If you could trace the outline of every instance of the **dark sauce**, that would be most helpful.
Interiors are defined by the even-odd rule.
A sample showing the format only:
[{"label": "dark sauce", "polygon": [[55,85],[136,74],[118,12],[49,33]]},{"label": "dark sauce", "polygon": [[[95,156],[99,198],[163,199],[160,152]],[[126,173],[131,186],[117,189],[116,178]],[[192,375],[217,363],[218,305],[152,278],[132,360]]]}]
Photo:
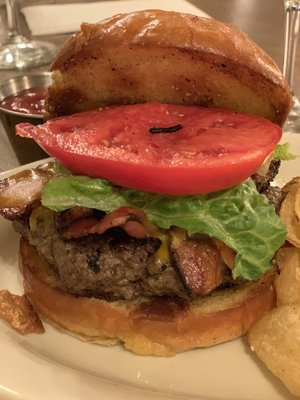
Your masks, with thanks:
[{"label": "dark sauce", "polygon": [[7,97],[0,105],[0,107],[7,110],[27,114],[36,114],[42,116],[45,112],[44,106],[45,102],[46,92],[47,94],[47,88],[43,87],[36,87],[34,88],[26,89],[14,95]]}]

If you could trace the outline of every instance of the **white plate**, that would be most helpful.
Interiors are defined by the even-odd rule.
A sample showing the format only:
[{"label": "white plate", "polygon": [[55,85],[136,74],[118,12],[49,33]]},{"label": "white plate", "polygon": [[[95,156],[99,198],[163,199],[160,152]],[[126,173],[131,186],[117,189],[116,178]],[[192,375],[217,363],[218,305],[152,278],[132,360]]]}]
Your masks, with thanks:
[{"label": "white plate", "polygon": [[[75,400],[79,399],[98,400],[136,400],[141,399],[158,400],[181,397],[185,399],[220,400],[289,400],[294,399],[279,381],[271,375],[250,351],[245,339],[240,339],[208,349],[193,350],[170,358],[140,357],[125,351],[120,347],[108,348],[85,342],[59,332],[45,323],[46,333],[42,335],[29,335],[24,337],[16,333],[1,320],[0,325],[0,399],[11,400]],[[1,218],[0,223],[0,289],[4,288],[22,294],[22,284],[17,268],[18,235],[14,233],[9,223]],[[295,175],[300,175],[300,160],[283,163],[278,181],[282,184]],[[286,135],[283,141],[289,141],[293,152],[300,155],[300,135]],[[0,174],[1,179],[15,171]]]}]

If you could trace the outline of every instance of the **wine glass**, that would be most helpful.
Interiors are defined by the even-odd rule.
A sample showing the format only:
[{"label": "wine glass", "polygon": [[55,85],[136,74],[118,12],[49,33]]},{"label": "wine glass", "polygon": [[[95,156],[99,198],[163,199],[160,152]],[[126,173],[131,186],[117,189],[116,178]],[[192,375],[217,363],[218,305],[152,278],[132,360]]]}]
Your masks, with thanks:
[{"label": "wine glass", "polygon": [[295,62],[296,50],[299,33],[300,23],[300,0],[284,0],[285,14],[285,46],[283,68],[283,73],[292,91],[293,101],[292,108],[284,127],[284,132],[295,133],[300,133],[300,102],[293,92]]},{"label": "wine glass", "polygon": [[4,41],[0,45],[0,69],[22,69],[39,66],[50,63],[54,56],[57,50],[56,45],[46,42],[31,40],[21,34],[18,25],[16,0],[6,0],[7,21],[8,27],[8,34]]}]

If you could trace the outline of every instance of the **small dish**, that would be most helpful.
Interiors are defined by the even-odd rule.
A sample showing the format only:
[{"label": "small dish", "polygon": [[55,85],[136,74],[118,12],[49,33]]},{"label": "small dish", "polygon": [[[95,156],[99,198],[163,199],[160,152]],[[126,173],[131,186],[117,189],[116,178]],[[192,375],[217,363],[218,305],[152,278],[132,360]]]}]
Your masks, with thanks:
[{"label": "small dish", "polygon": [[[20,163],[25,164],[46,157],[47,155],[33,140],[21,138],[15,135],[15,126],[20,123],[27,122],[31,123],[35,125],[43,122],[43,112],[30,112],[19,109],[15,110],[4,105],[7,99],[11,99],[21,93],[27,93],[31,90],[42,89],[46,89],[51,83],[50,73],[37,73],[18,76],[8,79],[0,83],[0,117],[11,145]],[[32,97],[33,101],[31,105],[34,109],[34,101],[42,102],[41,97]]]},{"label": "small dish", "polygon": [[38,74],[31,74],[13,77],[0,83],[0,111],[3,113],[20,117],[23,117],[27,119],[43,119],[43,113],[40,107],[39,110],[36,108],[37,111],[27,111],[20,109],[9,107],[10,102],[7,100],[16,98],[16,96],[25,94],[31,91],[32,101],[38,100],[36,96],[35,97],[33,91],[38,92],[39,96],[38,102],[42,100],[42,94],[46,95],[46,90],[42,90],[47,88],[51,82],[50,73],[40,73]]}]

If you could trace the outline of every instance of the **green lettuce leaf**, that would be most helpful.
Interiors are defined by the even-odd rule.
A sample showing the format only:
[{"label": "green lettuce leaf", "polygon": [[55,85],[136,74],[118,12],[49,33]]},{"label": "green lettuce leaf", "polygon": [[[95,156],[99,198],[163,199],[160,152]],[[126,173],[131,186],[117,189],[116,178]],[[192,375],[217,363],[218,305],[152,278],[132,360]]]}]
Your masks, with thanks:
[{"label": "green lettuce leaf", "polygon": [[277,160],[287,161],[296,159],[296,158],[300,156],[295,155],[290,152],[290,145],[289,143],[286,143],[282,144],[277,144],[273,152],[272,157],[273,158]]},{"label": "green lettuce leaf", "polygon": [[131,205],[144,211],[151,222],[162,228],[166,229],[175,226],[185,229],[189,235],[196,233],[203,233],[219,239],[237,252],[233,276],[252,280],[257,278],[271,267],[271,262],[275,252],[284,242],[286,234],[285,228],[278,218],[272,205],[268,204],[266,198],[258,193],[252,180],[250,179],[231,189],[204,195],[178,196],[171,196],[144,192],[117,187],[103,179],[94,179],[84,176],[59,176],[52,178],[44,188],[42,194],[42,205],[55,211],[62,211],[75,206],[80,206],[97,209],[108,212],[125,205]]}]

